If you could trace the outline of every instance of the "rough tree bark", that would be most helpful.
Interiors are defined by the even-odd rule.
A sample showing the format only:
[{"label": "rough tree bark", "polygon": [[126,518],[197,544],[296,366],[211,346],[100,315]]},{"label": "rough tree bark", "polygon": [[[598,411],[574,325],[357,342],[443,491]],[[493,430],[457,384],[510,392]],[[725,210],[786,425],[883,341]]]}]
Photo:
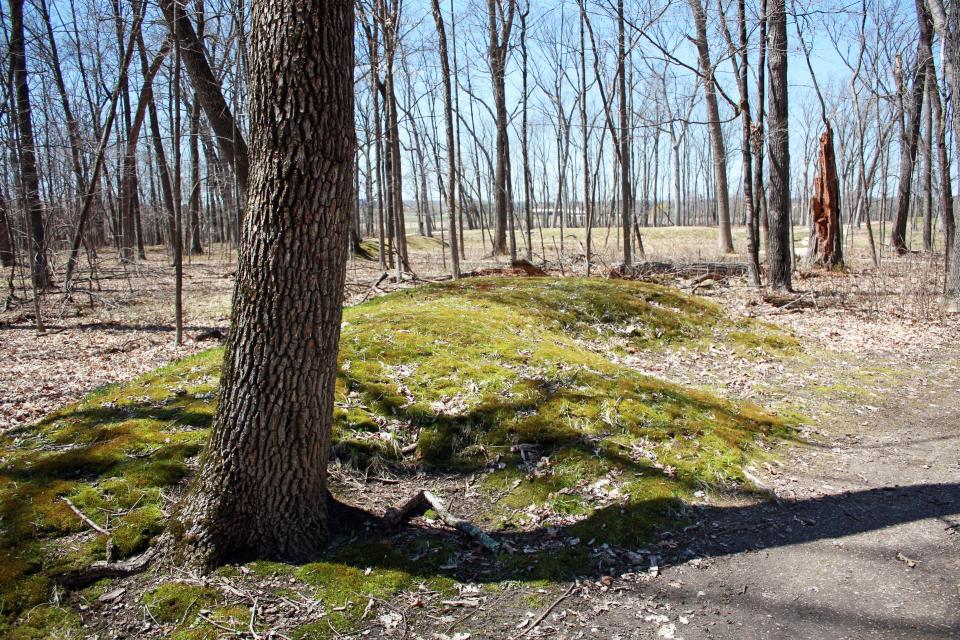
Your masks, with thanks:
[{"label": "rough tree bark", "polygon": [[928,63],[932,58],[931,32],[932,28],[930,15],[923,0],[916,0],[916,9],[919,28],[919,38],[917,48],[917,59],[913,82],[908,125],[905,130],[900,146],[900,163],[898,193],[896,216],[891,235],[891,248],[900,254],[907,253],[906,235],[911,198],[914,165],[916,161],[919,134],[922,120]]},{"label": "rough tree bark", "polygon": [[770,288],[776,290],[788,290],[792,289],[791,274],[791,249],[790,242],[791,212],[789,131],[787,60],[787,15],[785,0],[769,0],[767,16],[769,32],[768,55],[769,89],[768,138],[769,169],[768,220],[768,283]]},{"label": "rough tree bark", "polygon": [[828,124],[820,139],[818,157],[818,169],[815,175],[811,203],[811,212],[817,235],[810,240],[815,243],[814,256],[814,264],[830,269],[842,267],[843,263],[841,229],[841,201],[834,146],[832,127]]},{"label": "rough tree bark", "polygon": [[233,324],[224,363],[220,400],[210,438],[194,485],[184,500],[172,528],[179,559],[204,568],[243,555],[292,559],[305,559],[325,547],[328,537],[326,465],[328,461],[349,225],[353,201],[353,165],[355,150],[353,0],[255,0],[252,4],[250,91],[251,172],[233,307]]},{"label": "rough tree bark", "polygon": [[[944,58],[944,74],[949,82],[953,96],[960,96],[960,27],[958,27],[958,13],[960,9],[954,2],[945,7],[942,0],[926,0],[933,24],[946,50]],[[945,299],[948,309],[955,313],[960,311],[960,224],[954,224],[953,235],[950,254],[947,259],[945,290]],[[960,110],[952,109],[952,116],[954,131],[960,131]],[[960,137],[954,135],[955,156],[960,162]],[[950,14],[946,13],[949,8]]]},{"label": "rough tree bark", "polygon": [[30,248],[33,287],[41,291],[50,286],[52,280],[47,258],[43,207],[40,197],[35,145],[31,114],[31,107],[25,51],[23,12],[24,0],[9,0],[11,27],[9,43],[9,53],[16,96],[16,116],[19,133],[19,157],[21,188],[29,222],[31,239]]}]

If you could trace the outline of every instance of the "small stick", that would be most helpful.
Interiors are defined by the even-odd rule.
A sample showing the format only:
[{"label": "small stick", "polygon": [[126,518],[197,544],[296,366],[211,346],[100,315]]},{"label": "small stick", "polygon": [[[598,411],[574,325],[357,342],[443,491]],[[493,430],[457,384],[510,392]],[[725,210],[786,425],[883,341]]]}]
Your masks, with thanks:
[{"label": "small stick", "polygon": [[257,598],[254,598],[249,621],[249,625],[248,625],[250,633],[254,640],[259,640],[259,635],[256,633],[255,628],[258,600]]},{"label": "small stick", "polygon": [[577,582],[575,580],[565,593],[560,596],[548,607],[529,625],[520,633],[512,637],[510,640],[518,640],[534,629],[564,600],[571,595],[577,586]]},{"label": "small stick", "polygon": [[240,632],[236,629],[229,627],[219,623],[214,620],[203,614],[198,614],[198,617],[208,623],[220,629],[231,633],[236,635],[240,635]]},{"label": "small stick", "polygon": [[67,498],[63,497],[62,499],[73,512],[90,527],[102,534],[107,536],[111,535],[108,531],[96,523],[81,511]]}]

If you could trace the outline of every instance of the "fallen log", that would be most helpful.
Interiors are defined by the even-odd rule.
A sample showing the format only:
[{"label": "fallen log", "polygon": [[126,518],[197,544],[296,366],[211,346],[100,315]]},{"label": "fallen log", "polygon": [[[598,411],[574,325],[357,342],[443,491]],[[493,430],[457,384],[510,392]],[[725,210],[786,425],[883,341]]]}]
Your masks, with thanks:
[{"label": "fallen log", "polygon": [[389,529],[395,529],[408,519],[421,515],[428,509],[433,509],[445,524],[473,538],[483,547],[494,553],[500,550],[500,544],[481,529],[469,521],[454,515],[449,512],[441,499],[428,490],[422,490],[411,496],[406,498],[395,506],[387,510],[384,516],[384,521]]},{"label": "fallen log", "polygon": [[510,267],[496,268],[481,268],[464,274],[464,277],[501,276],[526,277],[541,277],[549,275],[543,269],[532,264],[528,260],[521,259],[511,263]]},{"label": "fallen log", "polygon": [[608,277],[612,279],[640,279],[654,275],[671,275],[679,277],[710,278],[738,277],[748,274],[748,267],[747,263],[723,262],[704,262],[682,263],[649,261],[627,266],[623,265],[617,266],[608,272]]}]

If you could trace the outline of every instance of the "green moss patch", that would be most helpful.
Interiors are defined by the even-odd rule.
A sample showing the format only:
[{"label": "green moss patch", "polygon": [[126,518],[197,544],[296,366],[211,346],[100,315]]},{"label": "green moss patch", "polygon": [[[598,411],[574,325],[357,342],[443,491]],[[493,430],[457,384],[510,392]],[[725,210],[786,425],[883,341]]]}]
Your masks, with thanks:
[{"label": "green moss patch", "polygon": [[[716,304],[658,285],[623,281],[540,278],[477,278],[398,292],[345,310],[335,408],[334,456],[359,470],[405,466],[399,449],[416,441],[420,466],[458,473],[485,471],[480,487],[491,496],[489,511],[480,516],[485,527],[523,534],[561,522],[563,536],[624,546],[643,544],[661,527],[669,526],[695,490],[734,482],[760,439],[788,436],[792,422],[748,404],[734,402],[647,377],[617,363],[625,352],[720,344],[762,353],[793,349],[792,338],[770,327],[730,321]],[[213,416],[222,349],[214,349],[163,368],[126,385],[107,387],[31,426],[0,437],[0,623],[27,629],[18,615],[51,601],[53,574],[106,558],[106,538],[93,532],[70,510],[63,497],[111,533],[114,560],[140,553],[163,530],[169,492],[188,477],[190,460],[200,452]],[[427,581],[437,590],[451,587],[444,566],[451,551],[434,541],[429,549],[399,549],[360,541],[321,562],[294,568],[276,563],[255,563],[250,570],[259,576],[286,572],[314,586],[330,612],[316,633],[350,629],[370,597],[384,598]],[[569,545],[561,551],[502,555],[492,579],[553,580],[590,567],[595,560],[585,546]],[[167,583],[143,599],[155,617],[175,624],[211,594],[180,583]],[[206,632],[200,623],[190,633]]]},{"label": "green moss patch", "polygon": [[220,595],[216,589],[199,585],[180,582],[167,582],[146,593],[143,598],[143,603],[150,613],[158,622],[184,624],[190,615],[211,607],[216,603]]}]

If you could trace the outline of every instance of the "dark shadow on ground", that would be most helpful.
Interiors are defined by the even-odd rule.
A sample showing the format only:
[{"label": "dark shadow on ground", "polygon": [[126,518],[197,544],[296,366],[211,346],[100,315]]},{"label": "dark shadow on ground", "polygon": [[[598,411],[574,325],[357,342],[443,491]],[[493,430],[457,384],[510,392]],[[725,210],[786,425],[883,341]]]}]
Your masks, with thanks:
[{"label": "dark shadow on ground", "polygon": [[[376,535],[379,525],[369,522],[371,545],[364,545],[365,556],[357,559],[356,567],[377,566],[400,569],[426,577],[443,575],[470,582],[488,582],[506,580],[562,580],[580,577],[596,579],[633,569],[646,570],[646,563],[636,567],[636,557],[655,555],[660,566],[701,558],[801,544],[819,540],[840,538],[920,520],[960,515],[960,483],[945,483],[871,489],[781,504],[766,502],[736,507],[686,506],[676,500],[666,499],[599,509],[582,521],[567,526],[539,528],[526,532],[500,531],[491,535],[507,549],[495,555],[480,550],[470,539],[413,521],[388,541]],[[630,548],[610,542],[622,533],[614,530],[617,522],[635,522],[638,512],[671,512],[681,517],[678,527],[657,532],[654,542]],[[453,541],[455,550],[434,562],[413,562],[397,553],[412,543],[421,552],[432,543],[438,548],[449,550]],[[381,557],[376,557],[377,540],[383,547]],[[350,555],[336,559],[350,563]]]}]

